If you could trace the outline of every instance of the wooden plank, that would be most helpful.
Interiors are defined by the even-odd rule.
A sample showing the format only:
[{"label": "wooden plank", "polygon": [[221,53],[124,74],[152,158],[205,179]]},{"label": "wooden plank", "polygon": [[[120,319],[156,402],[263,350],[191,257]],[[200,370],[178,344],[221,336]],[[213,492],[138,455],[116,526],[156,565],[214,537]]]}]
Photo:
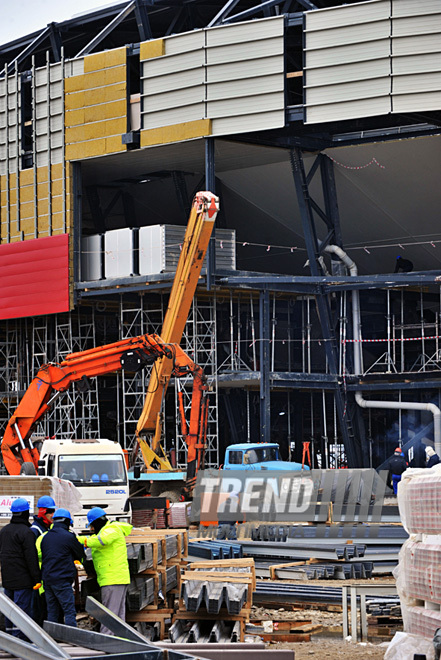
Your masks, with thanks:
[{"label": "wooden plank", "polygon": [[303,77],[303,71],[296,71],[292,72],[287,72],[286,74],[286,78],[288,79],[290,78]]},{"label": "wooden plank", "polygon": [[182,580],[195,580],[213,582],[228,582],[252,584],[253,580],[252,576],[250,574],[224,571],[226,572],[185,571],[182,576]]}]

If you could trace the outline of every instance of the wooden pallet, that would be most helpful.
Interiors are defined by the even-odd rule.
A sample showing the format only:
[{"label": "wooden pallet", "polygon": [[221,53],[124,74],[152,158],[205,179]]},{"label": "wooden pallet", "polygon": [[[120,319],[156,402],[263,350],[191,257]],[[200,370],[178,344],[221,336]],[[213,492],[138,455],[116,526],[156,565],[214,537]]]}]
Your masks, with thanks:
[{"label": "wooden pallet", "polygon": [[[237,576],[250,574],[253,578],[252,585],[253,592],[256,590],[256,582],[255,563],[253,558],[240,558],[238,559],[229,559],[206,561],[201,561],[193,562],[188,565],[188,569],[194,571],[199,571],[206,569],[224,567],[226,571],[233,568],[249,568],[249,573],[231,572]],[[220,571],[210,571],[211,575],[220,574]]]},{"label": "wooden pallet", "polygon": [[126,541],[134,543],[139,542],[148,542],[154,539],[158,539],[163,540],[164,544],[163,547],[165,550],[165,536],[177,536],[177,556],[168,560],[171,563],[179,561],[188,556],[188,530],[184,529],[153,529],[144,527],[142,528],[133,528],[131,534],[126,537]]},{"label": "wooden pallet", "polygon": [[174,610],[170,608],[158,609],[150,609],[146,608],[137,612],[128,612],[126,615],[126,621],[130,623],[138,622],[153,623],[160,623],[160,630],[159,637],[161,641],[164,640],[165,634],[165,625],[167,620],[171,620],[174,613]]}]

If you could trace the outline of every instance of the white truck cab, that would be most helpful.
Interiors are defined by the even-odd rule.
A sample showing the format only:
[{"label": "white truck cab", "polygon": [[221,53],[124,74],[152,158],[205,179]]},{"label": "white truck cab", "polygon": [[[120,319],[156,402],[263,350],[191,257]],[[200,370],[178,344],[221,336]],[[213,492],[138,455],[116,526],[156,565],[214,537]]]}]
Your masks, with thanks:
[{"label": "white truck cab", "polygon": [[82,510],[73,514],[74,526],[74,531],[86,531],[88,510],[96,506],[103,508],[110,519],[130,522],[131,516],[129,500],[129,485],[124,453],[119,443],[104,439],[83,439],[65,440],[49,439],[44,441],[41,448],[38,472],[40,476],[55,476],[72,482],[80,492]]}]

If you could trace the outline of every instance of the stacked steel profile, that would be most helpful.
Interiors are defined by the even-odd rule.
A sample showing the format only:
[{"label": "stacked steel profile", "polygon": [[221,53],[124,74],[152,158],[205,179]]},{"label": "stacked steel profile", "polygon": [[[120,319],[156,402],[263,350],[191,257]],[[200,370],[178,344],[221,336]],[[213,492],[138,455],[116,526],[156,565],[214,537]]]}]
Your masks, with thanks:
[{"label": "stacked steel profile", "polygon": [[176,642],[187,641],[219,641],[227,636],[232,641],[243,641],[246,623],[249,619],[256,582],[254,566],[254,560],[241,558],[191,563],[181,577],[179,609],[174,618],[174,622],[169,632],[170,639]]},{"label": "stacked steel profile", "polygon": [[399,564],[396,574],[398,592],[400,596],[405,631],[431,639],[437,629],[441,626],[441,469],[439,465],[427,470],[408,470],[404,475],[399,487],[398,498],[403,525],[410,535],[400,551]]}]

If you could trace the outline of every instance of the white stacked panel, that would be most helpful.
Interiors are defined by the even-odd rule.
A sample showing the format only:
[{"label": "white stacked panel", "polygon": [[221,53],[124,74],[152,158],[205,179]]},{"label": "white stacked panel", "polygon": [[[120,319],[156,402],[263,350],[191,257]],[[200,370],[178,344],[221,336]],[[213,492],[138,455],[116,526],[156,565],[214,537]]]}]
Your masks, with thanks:
[{"label": "white stacked panel", "polygon": [[104,235],[104,270],[105,278],[117,278],[130,276],[134,274],[133,270],[134,256],[134,239],[133,230],[128,228],[107,231]]}]

